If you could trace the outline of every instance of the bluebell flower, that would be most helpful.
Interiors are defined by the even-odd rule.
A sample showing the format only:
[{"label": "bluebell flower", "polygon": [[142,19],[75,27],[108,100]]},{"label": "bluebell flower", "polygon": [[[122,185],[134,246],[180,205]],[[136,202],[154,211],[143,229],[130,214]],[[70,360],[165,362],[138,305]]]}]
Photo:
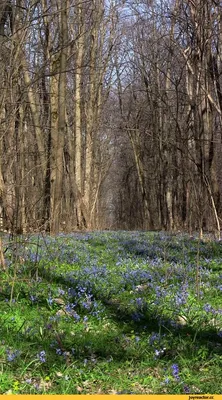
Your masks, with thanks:
[{"label": "bluebell flower", "polygon": [[62,289],[58,288],[58,294],[61,296],[65,294],[65,291]]},{"label": "bluebell flower", "polygon": [[88,302],[87,301],[83,301],[81,304],[84,308],[89,310],[91,308],[91,304]]},{"label": "bluebell flower", "polygon": [[40,385],[37,383],[35,383],[34,386],[35,389],[38,390],[40,389]]},{"label": "bluebell flower", "polygon": [[213,307],[209,304],[208,303],[204,305],[203,308],[206,312],[210,312],[213,313],[214,311]]},{"label": "bluebell flower", "polygon": [[72,315],[77,322],[80,321],[81,317],[74,311],[73,311]]},{"label": "bluebell flower", "polygon": [[160,351],[156,349],[155,352],[155,356],[158,357],[160,356],[161,352]]},{"label": "bluebell flower", "polygon": [[143,305],[143,299],[141,298],[136,298],[136,303],[138,307],[142,307]]},{"label": "bluebell flower", "polygon": [[183,389],[185,393],[190,393],[190,388],[186,385],[184,385]]},{"label": "bluebell flower", "polygon": [[73,312],[73,307],[74,309],[75,305],[76,304],[70,303],[65,307],[66,312],[71,313]]},{"label": "bluebell flower", "polygon": [[37,357],[41,363],[45,363],[46,361],[46,353],[44,350],[42,351],[38,354],[37,353]]},{"label": "bluebell flower", "polygon": [[9,349],[6,349],[7,359],[7,361],[12,362],[20,355],[20,351],[18,350],[13,351]]},{"label": "bluebell flower", "polygon": [[149,344],[152,345],[156,340],[160,340],[160,336],[159,333],[154,333],[150,336],[149,340]]},{"label": "bluebell flower", "polygon": [[51,306],[53,304],[53,300],[50,296],[47,300],[48,304]]},{"label": "bluebell flower", "polygon": [[160,286],[156,286],[155,289],[156,295],[157,297],[161,297],[162,295],[161,289]]},{"label": "bluebell flower", "polygon": [[133,312],[131,316],[132,320],[136,322],[139,322],[141,320],[142,316],[142,314],[137,312]]},{"label": "bluebell flower", "polygon": [[163,356],[165,354],[166,348],[165,348],[158,350],[156,348],[155,353],[155,358],[157,358]]},{"label": "bluebell flower", "polygon": [[171,367],[172,371],[172,374],[176,380],[180,380],[179,375],[179,366],[177,364],[173,364]]},{"label": "bluebell flower", "polygon": [[68,288],[68,295],[71,297],[75,297],[76,295],[76,290],[73,288]]},{"label": "bluebell flower", "polygon": [[182,293],[178,293],[175,297],[175,301],[177,306],[179,306],[185,304],[186,304],[186,294]]}]

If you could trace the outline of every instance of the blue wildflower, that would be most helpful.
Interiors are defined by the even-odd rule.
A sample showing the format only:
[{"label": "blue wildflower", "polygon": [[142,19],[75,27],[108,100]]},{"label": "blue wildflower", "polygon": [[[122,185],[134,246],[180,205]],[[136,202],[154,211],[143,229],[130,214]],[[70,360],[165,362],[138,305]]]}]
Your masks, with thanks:
[{"label": "blue wildflower", "polygon": [[65,291],[62,289],[58,288],[58,294],[61,296],[65,294]]},{"label": "blue wildflower", "polygon": [[186,301],[181,294],[177,294],[175,298],[176,305],[179,306],[186,303]]},{"label": "blue wildflower", "polygon": [[136,303],[139,308],[141,308],[143,306],[143,302],[142,298],[136,298]]},{"label": "blue wildflower", "polygon": [[95,300],[94,302],[94,308],[97,308],[99,306],[97,302]]},{"label": "blue wildflower", "polygon": [[35,383],[34,386],[35,389],[38,390],[40,389],[40,385],[37,383]]},{"label": "blue wildflower", "polygon": [[81,317],[74,311],[72,315],[77,322],[80,321]]},{"label": "blue wildflower", "polygon": [[45,363],[46,361],[46,353],[44,350],[42,351],[38,354],[37,353],[37,357],[41,363]]},{"label": "blue wildflower", "polygon": [[171,367],[172,371],[172,374],[176,380],[180,380],[179,375],[179,366],[177,364],[173,364]]},{"label": "blue wildflower", "polygon": [[18,350],[13,351],[9,349],[6,349],[7,359],[7,361],[12,362],[20,355],[20,351]]},{"label": "blue wildflower", "polygon": [[53,304],[53,300],[50,296],[47,300],[48,304],[51,306]]},{"label": "blue wildflower", "polygon": [[131,316],[132,320],[136,322],[139,322],[141,320],[142,316],[142,314],[137,312],[133,312]]},{"label": "blue wildflower", "polygon": [[184,385],[183,389],[185,393],[190,393],[190,388],[186,385]]},{"label": "blue wildflower", "polygon": [[30,295],[30,299],[32,302],[36,302],[37,301],[37,297],[33,295]]},{"label": "blue wildflower", "polygon": [[149,340],[149,344],[152,345],[155,341],[160,340],[160,336],[159,333],[154,333],[150,336]]},{"label": "blue wildflower", "polygon": [[160,356],[161,353],[162,352],[156,349],[155,352],[155,356],[158,357]]},{"label": "blue wildflower", "polygon": [[211,305],[207,303],[207,304],[204,305],[203,308],[206,312],[211,312],[212,314],[216,314],[216,311]]},{"label": "blue wildflower", "polygon": [[166,348],[165,348],[158,350],[156,348],[155,353],[155,358],[157,358],[163,356],[165,354]]},{"label": "blue wildflower", "polygon": [[72,288],[68,288],[68,295],[71,297],[75,297],[76,295],[76,290]]},{"label": "blue wildflower", "polygon": [[75,305],[76,304],[70,303],[65,307],[65,309],[67,313],[72,313],[73,311],[73,307],[74,309]]},{"label": "blue wildflower", "polygon": [[83,300],[82,305],[84,308],[89,310],[91,307],[91,303],[87,302],[88,301],[84,301]]}]

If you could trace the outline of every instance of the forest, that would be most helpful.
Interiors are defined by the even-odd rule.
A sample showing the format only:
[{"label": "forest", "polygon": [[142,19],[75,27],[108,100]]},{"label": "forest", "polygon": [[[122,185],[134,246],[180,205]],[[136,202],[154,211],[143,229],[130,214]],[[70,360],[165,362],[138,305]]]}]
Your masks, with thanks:
[{"label": "forest", "polygon": [[222,110],[222,6],[218,0],[141,0],[77,0],[2,0],[0,7],[0,185],[1,226],[4,230],[18,233],[46,231],[55,234],[62,231],[109,229],[187,231],[213,231],[219,239],[222,210],[222,139],[221,132]]},{"label": "forest", "polygon": [[222,257],[221,234],[222,212],[222,2],[218,0],[0,0],[0,394],[187,394],[222,393]]}]

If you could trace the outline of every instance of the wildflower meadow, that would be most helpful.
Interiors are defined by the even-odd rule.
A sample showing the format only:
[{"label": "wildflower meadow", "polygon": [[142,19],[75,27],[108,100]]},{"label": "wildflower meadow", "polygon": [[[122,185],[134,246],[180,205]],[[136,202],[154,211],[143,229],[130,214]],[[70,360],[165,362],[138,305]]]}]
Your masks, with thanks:
[{"label": "wildflower meadow", "polygon": [[99,232],[63,234],[52,237],[45,235],[18,236],[12,239],[7,235],[2,238],[6,265],[5,270],[1,269],[0,293],[0,394],[145,394],[222,393],[221,371],[222,367],[222,243],[208,236],[201,239],[184,234],[171,235],[163,232],[115,232],[103,231]]}]

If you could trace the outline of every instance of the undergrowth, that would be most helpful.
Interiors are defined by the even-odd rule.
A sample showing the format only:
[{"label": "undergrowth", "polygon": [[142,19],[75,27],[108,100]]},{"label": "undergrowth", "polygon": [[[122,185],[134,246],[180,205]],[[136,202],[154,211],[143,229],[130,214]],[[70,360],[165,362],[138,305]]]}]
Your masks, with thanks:
[{"label": "undergrowth", "polygon": [[54,394],[125,393],[154,394],[159,393],[222,393],[220,377],[222,364],[222,244],[207,238],[201,241],[183,234],[173,235],[149,232],[97,232],[81,234],[59,235],[55,237],[41,236],[17,237],[10,241],[8,237],[3,238],[7,270],[0,272],[0,393],[27,394],[43,393]]}]

